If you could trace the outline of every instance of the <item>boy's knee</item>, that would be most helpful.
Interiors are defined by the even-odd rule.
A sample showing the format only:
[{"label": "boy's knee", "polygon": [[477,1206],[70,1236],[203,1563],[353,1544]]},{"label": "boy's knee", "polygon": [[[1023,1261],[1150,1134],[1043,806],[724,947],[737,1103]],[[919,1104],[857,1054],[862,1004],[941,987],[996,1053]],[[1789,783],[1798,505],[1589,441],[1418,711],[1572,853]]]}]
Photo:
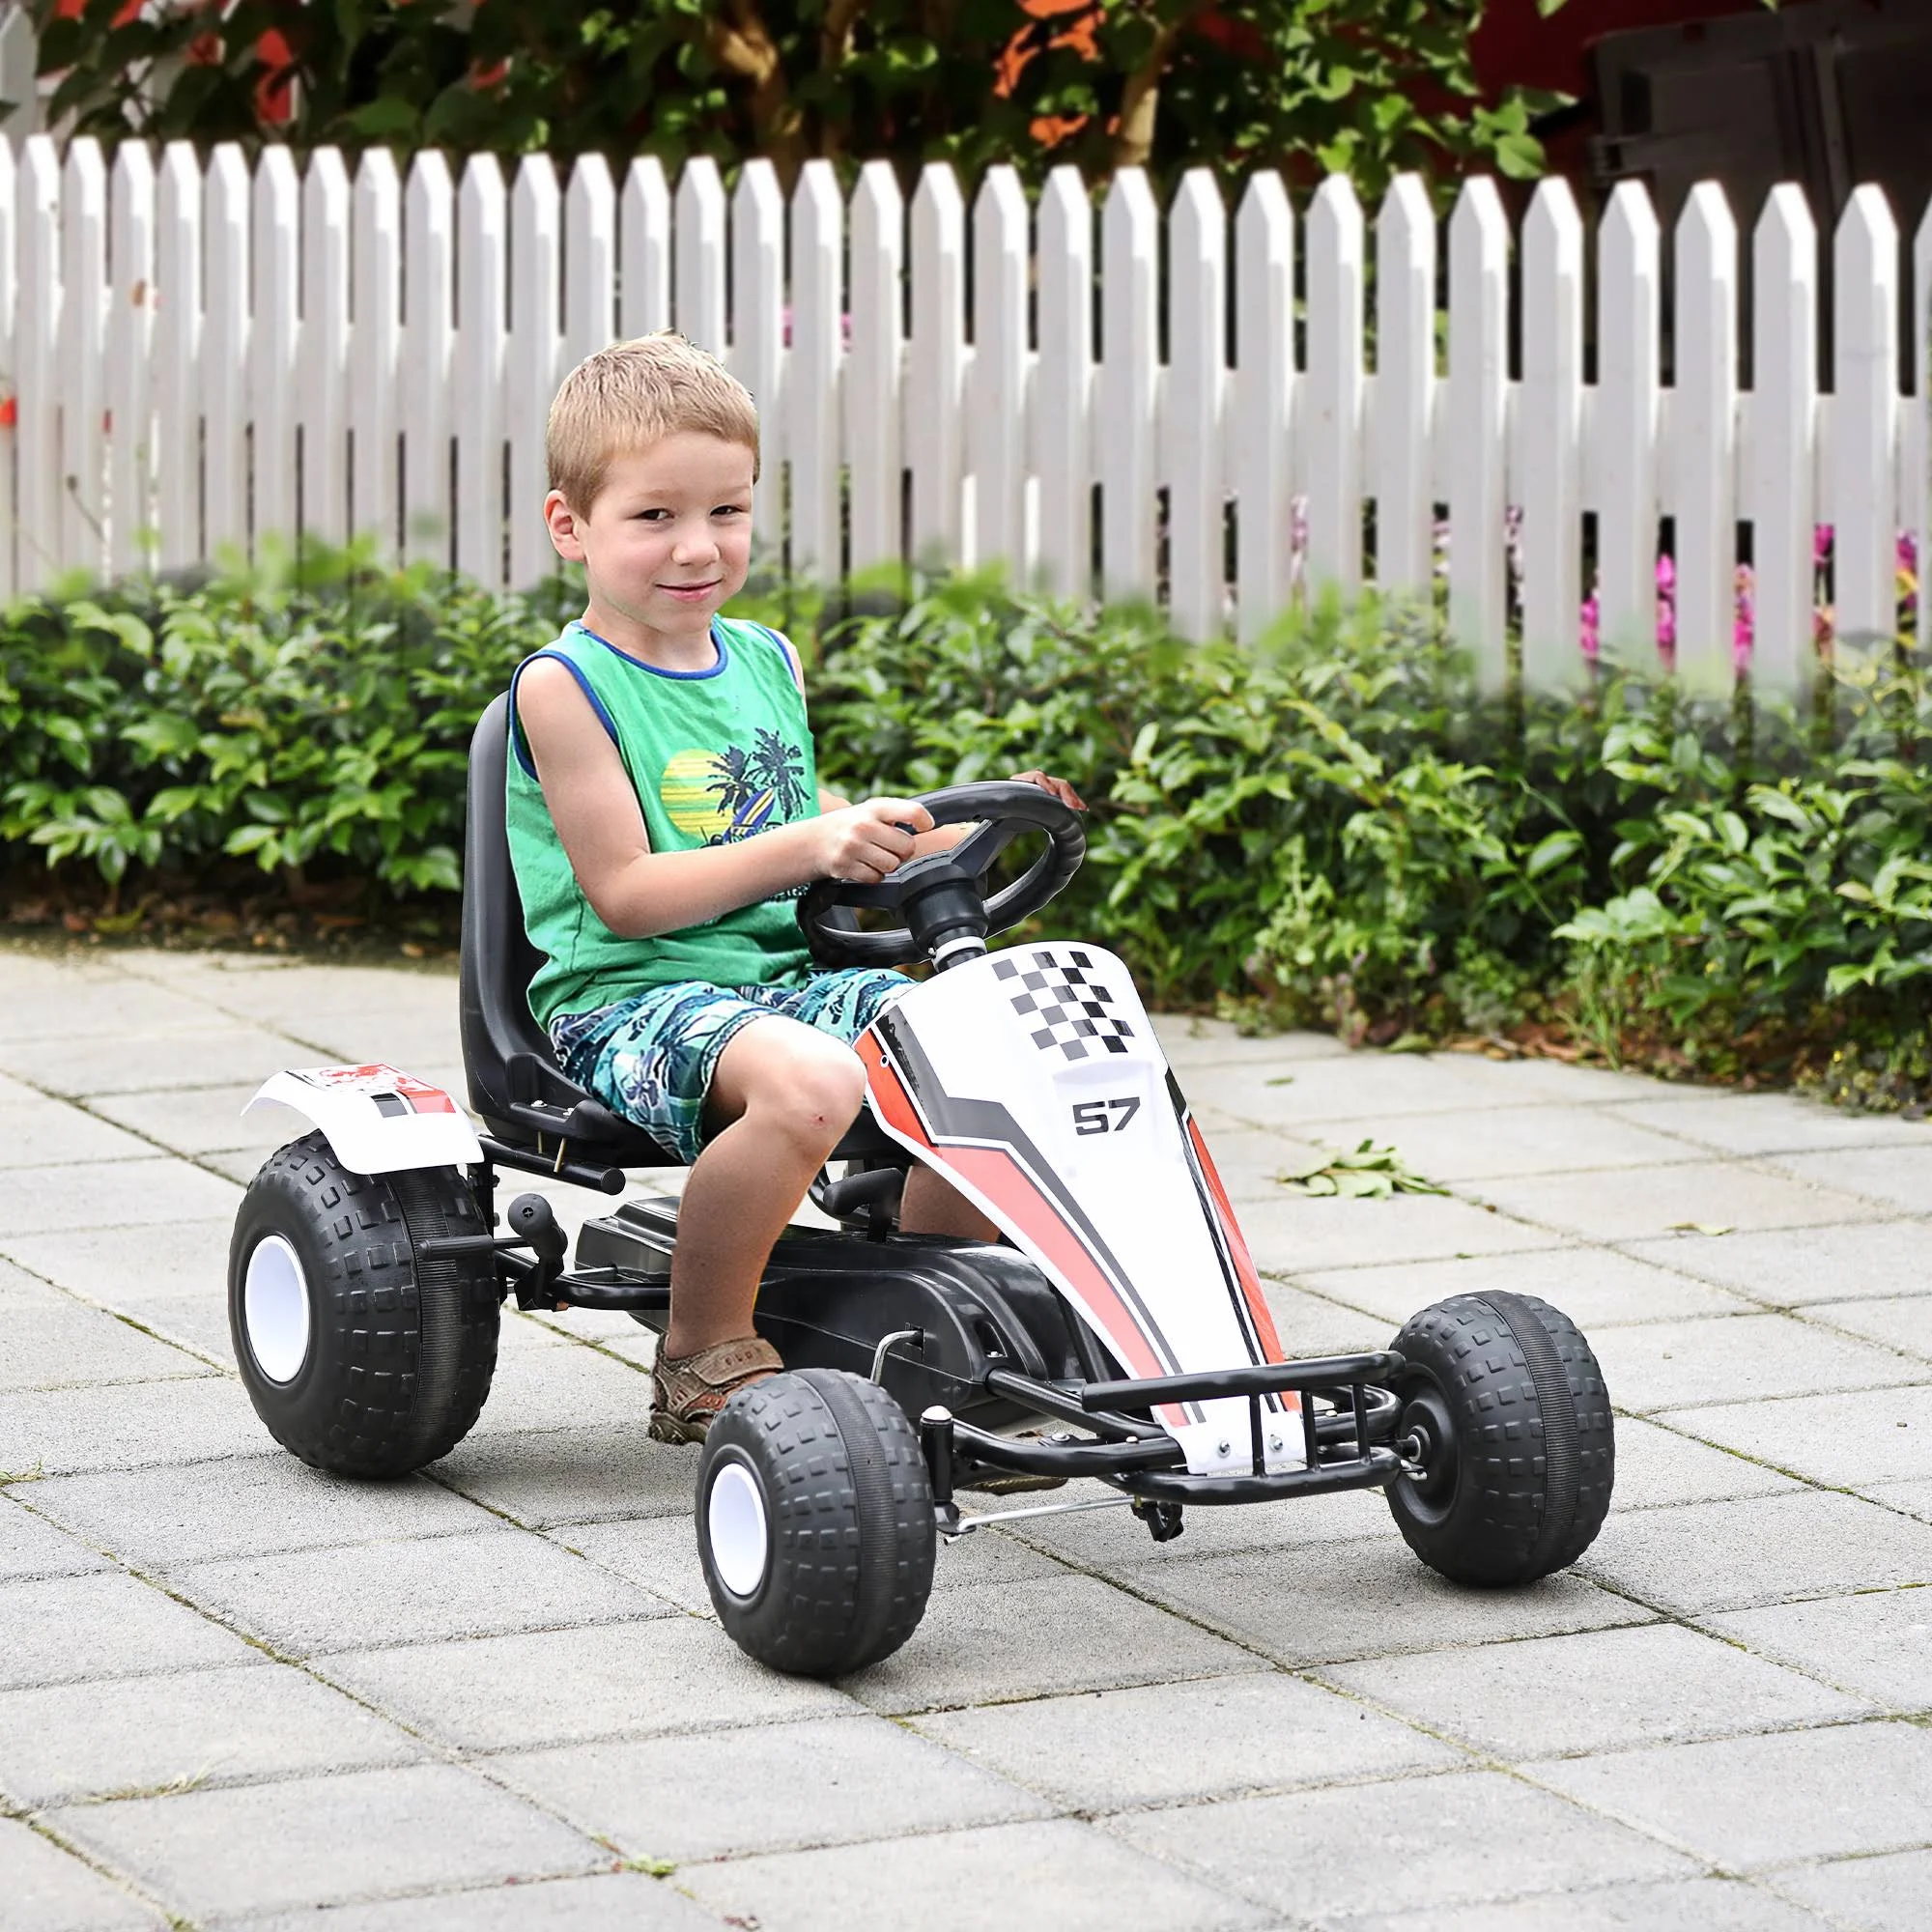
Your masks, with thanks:
[{"label": "boy's knee", "polygon": [[866,1091],[866,1068],[856,1053],[839,1042],[827,1040],[823,1049],[800,1056],[789,1065],[775,1071],[753,1102],[757,1110],[806,1140],[840,1137],[856,1117]]}]

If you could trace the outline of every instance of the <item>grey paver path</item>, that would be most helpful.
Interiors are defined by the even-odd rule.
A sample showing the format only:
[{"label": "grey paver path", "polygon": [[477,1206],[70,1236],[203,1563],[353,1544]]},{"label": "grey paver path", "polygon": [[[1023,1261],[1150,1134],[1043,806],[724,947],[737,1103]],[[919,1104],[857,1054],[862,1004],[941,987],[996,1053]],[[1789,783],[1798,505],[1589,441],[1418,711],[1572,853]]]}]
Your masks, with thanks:
[{"label": "grey paver path", "polygon": [[[1487,1287],[1556,1301],[1592,1336],[1619,1412],[1619,1486],[1609,1522],[1574,1572],[1517,1594],[1454,1589],[1414,1561],[1374,1493],[1194,1514],[1181,1540],[1155,1547],[1122,1511],[1033,1520],[944,1550],[930,1610],[897,1657],[834,1686],[777,1678],[738,1654],[712,1618],[688,1515],[693,1456],[647,1439],[649,1335],[619,1318],[508,1318],[497,1385],[475,1432],[430,1472],[385,1487],[331,1480],[276,1449],[233,1374],[222,1279],[240,1186],[282,1131],[236,1116],[274,1067],[385,1056],[444,1082],[460,1064],[450,975],[233,955],[92,951],[0,956],[0,1923],[31,1932],[174,1926],[276,1932],[656,1932],[1119,1927],[1485,1931],[1920,1932],[1932,1870],[1932,1125],[1545,1063],[1350,1053],[1324,1036],[1245,1040],[1222,1026],[1162,1021],[1173,1063],[1222,1165],[1287,1346],[1305,1354],[1381,1347],[1427,1301]],[[1381,1203],[1296,1199],[1276,1177],[1370,1133],[1452,1191]],[[540,1182],[571,1230],[602,1201]]]}]

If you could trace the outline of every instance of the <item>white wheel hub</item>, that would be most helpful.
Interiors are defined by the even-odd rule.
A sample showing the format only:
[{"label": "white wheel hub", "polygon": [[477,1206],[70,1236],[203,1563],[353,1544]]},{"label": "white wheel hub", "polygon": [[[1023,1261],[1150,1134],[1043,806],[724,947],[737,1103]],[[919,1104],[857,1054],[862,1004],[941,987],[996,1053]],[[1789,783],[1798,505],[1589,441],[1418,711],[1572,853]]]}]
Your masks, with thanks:
[{"label": "white wheel hub", "polygon": [[302,1368],[310,1346],[311,1317],[304,1271],[295,1249],[284,1236],[270,1234],[259,1240],[249,1254],[244,1280],[243,1318],[249,1348],[257,1367],[267,1379],[279,1385],[291,1382]]},{"label": "white wheel hub", "polygon": [[721,1464],[712,1482],[707,1501],[707,1528],[713,1567],[724,1585],[734,1597],[749,1598],[754,1594],[765,1577],[769,1556],[769,1531],[764,1496],[754,1477],[744,1463],[731,1460]]}]

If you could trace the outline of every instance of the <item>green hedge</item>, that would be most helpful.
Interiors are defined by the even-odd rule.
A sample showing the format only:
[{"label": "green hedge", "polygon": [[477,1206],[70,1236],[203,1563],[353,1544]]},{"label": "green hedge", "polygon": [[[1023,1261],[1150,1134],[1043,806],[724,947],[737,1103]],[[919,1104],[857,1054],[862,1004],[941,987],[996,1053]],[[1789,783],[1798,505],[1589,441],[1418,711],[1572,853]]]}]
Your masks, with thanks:
[{"label": "green hedge", "polygon": [[[851,792],[938,785],[1038,764],[1072,779],[1093,805],[1091,859],[1051,921],[1122,950],[1159,1002],[1244,1001],[1269,1019],[1320,1022],[1378,1039],[1552,1026],[1600,1049],[1722,1070],[1868,1041],[1892,1088],[1924,1076],[1932,962],[1932,680],[1905,651],[1840,661],[1819,704],[1799,717],[1765,705],[1695,705],[1667,684],[1609,675],[1583,701],[1485,704],[1429,617],[1369,601],[1319,609],[1257,648],[1179,643],[1149,611],[1071,611],[968,577],[924,584],[911,602],[856,617],[753,598],[739,606],[790,627],[811,660],[812,715],[826,781]],[[390,895],[441,895],[458,887],[466,735],[519,656],[555,634],[570,592],[501,598],[426,570],[387,575],[335,560],[319,570],[16,605],[0,623],[0,835],[115,884],[150,873],[195,876],[242,863],[294,881],[351,875]]]}]

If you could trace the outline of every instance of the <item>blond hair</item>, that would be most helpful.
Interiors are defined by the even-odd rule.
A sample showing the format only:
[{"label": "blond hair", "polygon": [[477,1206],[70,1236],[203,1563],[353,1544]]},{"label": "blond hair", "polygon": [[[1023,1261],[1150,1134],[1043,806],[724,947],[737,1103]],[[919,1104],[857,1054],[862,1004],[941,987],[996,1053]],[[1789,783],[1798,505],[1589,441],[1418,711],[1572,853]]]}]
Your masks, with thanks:
[{"label": "blond hair", "polygon": [[615,458],[678,433],[698,432],[750,447],[757,474],[758,434],[756,408],[751,393],[719,360],[673,330],[665,330],[595,351],[567,375],[553,401],[547,421],[546,453],[549,484],[580,515],[588,512]]}]

